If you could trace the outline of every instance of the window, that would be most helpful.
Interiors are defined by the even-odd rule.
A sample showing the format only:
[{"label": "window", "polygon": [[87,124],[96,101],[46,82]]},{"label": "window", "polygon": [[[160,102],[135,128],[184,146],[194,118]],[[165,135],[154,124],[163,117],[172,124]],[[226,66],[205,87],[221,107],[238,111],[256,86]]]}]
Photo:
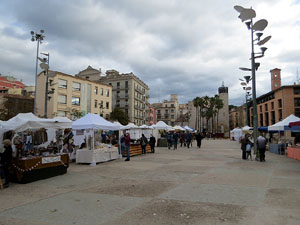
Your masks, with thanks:
[{"label": "window", "polygon": [[271,109],[274,110],[274,102],[271,102]]},{"label": "window", "polygon": [[171,107],[174,107],[174,104],[171,104]]},{"label": "window", "polygon": [[295,108],[295,116],[300,117],[300,108]]},{"label": "window", "polygon": [[103,88],[101,88],[101,96],[103,96],[104,92]]},{"label": "window", "polygon": [[125,90],[125,97],[128,97],[128,90]]},{"label": "window", "polygon": [[278,85],[279,84],[275,83],[275,87],[278,87]]},{"label": "window", "polygon": [[279,121],[283,120],[282,119],[282,109],[279,109],[278,111],[279,117]]},{"label": "window", "polygon": [[97,96],[98,93],[98,87],[95,87],[94,92]]},{"label": "window", "polygon": [[166,103],[165,107],[167,108],[168,107]]},{"label": "window", "polygon": [[294,94],[300,94],[300,87],[294,87]]},{"label": "window", "polygon": [[274,74],[275,79],[277,76],[278,78],[278,74]]},{"label": "window", "polygon": [[128,88],[128,81],[125,81],[125,88]]},{"label": "window", "polygon": [[282,108],[282,99],[279,99],[278,102],[278,107],[281,108]]},{"label": "window", "polygon": [[58,84],[59,88],[65,88],[66,90],[67,86],[67,81],[62,79],[58,79]]},{"label": "window", "polygon": [[120,98],[120,91],[117,91],[117,93],[116,97],[119,98]]},{"label": "window", "polygon": [[[172,114],[174,111],[174,109],[171,109]],[[181,112],[182,114],[182,111]]]},{"label": "window", "polygon": [[171,119],[174,119],[174,115],[171,115]]},{"label": "window", "polygon": [[66,116],[66,112],[64,111],[57,111],[57,116],[61,117],[65,117]]},{"label": "window", "polygon": [[265,111],[268,111],[268,104],[265,104]]},{"label": "window", "polygon": [[65,95],[58,95],[58,103],[61,104],[67,104],[67,96]]},{"label": "window", "polygon": [[167,110],[166,108],[165,113],[168,114],[168,109]]},{"label": "window", "polygon": [[75,91],[80,91],[81,89],[81,84],[76,82],[73,82],[72,85],[72,90]]},{"label": "window", "polygon": [[117,86],[119,89],[120,85],[120,82],[117,82]]},{"label": "window", "polygon": [[72,97],[72,105],[76,105],[79,106],[80,104],[80,98],[78,97]]},{"label": "window", "polygon": [[296,107],[300,107],[300,98],[294,98],[294,106]]},{"label": "window", "polygon": [[160,114],[162,112],[159,110],[157,110],[157,114]]},{"label": "window", "polygon": [[260,105],[260,112],[262,112],[262,105]]},{"label": "window", "polygon": [[106,109],[109,109],[109,102],[106,102]]},{"label": "window", "polygon": [[109,91],[110,90],[106,89],[106,97],[109,97]]},{"label": "window", "polygon": [[98,102],[96,99],[94,103],[94,108],[97,108]]}]

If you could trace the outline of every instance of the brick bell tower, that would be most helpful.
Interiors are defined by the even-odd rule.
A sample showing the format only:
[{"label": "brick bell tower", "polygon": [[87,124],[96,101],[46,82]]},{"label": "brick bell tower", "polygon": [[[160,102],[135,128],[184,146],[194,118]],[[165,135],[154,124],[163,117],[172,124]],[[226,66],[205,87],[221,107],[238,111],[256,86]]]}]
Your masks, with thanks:
[{"label": "brick bell tower", "polygon": [[270,70],[271,74],[271,89],[272,91],[277,89],[281,87],[281,69],[276,68],[272,70]]}]

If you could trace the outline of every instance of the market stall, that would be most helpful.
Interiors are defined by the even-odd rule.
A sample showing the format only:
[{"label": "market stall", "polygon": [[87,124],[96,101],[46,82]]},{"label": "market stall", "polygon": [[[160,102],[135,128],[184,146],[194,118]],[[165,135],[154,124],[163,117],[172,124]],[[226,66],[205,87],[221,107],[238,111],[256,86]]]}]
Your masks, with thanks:
[{"label": "market stall", "polygon": [[73,130],[82,130],[88,132],[82,132],[84,136],[85,141],[86,141],[82,148],[77,150],[76,155],[76,163],[91,163],[91,165],[95,165],[96,163],[108,161],[119,158],[118,148],[108,144],[101,143],[95,140],[95,130],[119,130],[120,128],[119,126],[106,120],[98,115],[89,113],[83,117],[73,122],[72,127]]},{"label": "market stall", "polygon": [[[21,113],[14,117],[1,123],[1,128],[0,137],[1,141],[9,135],[12,140],[12,146],[14,150],[15,148],[13,161],[11,167],[11,175],[16,182],[22,183],[26,183],[66,173],[69,165],[69,155],[60,153],[60,149],[52,145],[47,145],[45,140],[48,138],[46,132],[47,129],[61,129],[70,128],[72,123],[69,119],[65,118],[45,119],[39,118],[31,113]],[[35,137],[42,137],[39,143],[37,144]],[[27,140],[31,140],[30,149],[27,143]],[[27,136],[23,135],[27,132]]]},{"label": "market stall", "polygon": [[296,133],[294,142],[292,146],[288,147],[287,148],[287,155],[288,157],[293,159],[300,160],[300,146],[298,146],[298,145],[300,141],[300,119],[299,121],[291,122],[289,124],[289,128],[291,128],[292,132],[294,132]]},{"label": "market stall", "polygon": [[[292,129],[289,125],[290,123],[300,121],[300,118],[295,116],[292,113],[291,115],[282,120],[277,123],[267,127],[269,132],[274,132],[278,134],[278,138],[274,138],[272,139],[272,143],[269,144],[269,151],[273,153],[280,154],[285,154],[287,144],[286,131],[291,131]],[[282,138],[281,133],[283,133],[283,137]]]}]

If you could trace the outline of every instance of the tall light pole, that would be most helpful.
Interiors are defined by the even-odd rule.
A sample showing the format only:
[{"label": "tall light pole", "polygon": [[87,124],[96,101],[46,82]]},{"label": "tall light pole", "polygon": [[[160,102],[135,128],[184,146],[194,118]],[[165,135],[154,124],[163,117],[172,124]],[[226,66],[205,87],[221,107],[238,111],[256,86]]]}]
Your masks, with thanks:
[{"label": "tall light pole", "polygon": [[251,77],[250,75],[246,75],[245,77],[244,75],[244,79],[239,79],[241,82],[242,80],[241,85],[243,89],[246,93],[245,95],[246,105],[246,125],[250,126],[249,116],[248,105],[248,101],[252,100],[251,99],[250,96],[251,96],[250,92],[252,88],[249,85],[250,79],[251,81]]},{"label": "tall light pole", "polygon": [[[246,8],[237,5],[233,8],[240,13],[239,17],[247,26],[251,33],[251,69],[247,68],[240,68],[241,70],[246,71],[251,71],[252,85],[253,110],[253,128],[254,150],[256,154],[257,152],[257,145],[256,145],[258,133],[258,117],[257,113],[256,90],[256,81],[255,72],[258,68],[260,64],[259,63],[255,63],[255,59],[263,57],[265,52],[268,49],[264,47],[261,47],[261,53],[255,53],[254,50],[254,42],[258,42],[256,44],[260,46],[261,46],[271,39],[271,35],[261,40],[260,39],[263,34],[263,33],[256,31],[263,31],[266,27],[268,24],[267,20],[263,19],[262,19],[258,21],[253,24],[253,20],[256,16],[256,12],[251,8]],[[255,40],[254,37],[253,38],[255,31],[257,37]]]},{"label": "tall light pole", "polygon": [[45,98],[44,113],[44,118],[47,118],[47,112],[48,96],[48,72],[50,67],[49,63],[50,55],[49,53],[39,53],[44,55],[47,56],[47,60],[46,58],[47,62],[48,68],[45,72],[46,72],[45,76],[46,74],[46,81],[45,94]]},{"label": "tall light pole", "polygon": [[39,33],[32,31],[30,33],[32,36],[31,40],[32,42],[37,41],[37,49],[36,62],[35,79],[35,84],[34,105],[34,114],[36,114],[36,97],[37,81],[37,77],[38,63],[39,47],[40,43],[42,43],[42,40],[43,42],[45,36],[43,35],[44,31],[45,30],[40,30],[40,33]]}]

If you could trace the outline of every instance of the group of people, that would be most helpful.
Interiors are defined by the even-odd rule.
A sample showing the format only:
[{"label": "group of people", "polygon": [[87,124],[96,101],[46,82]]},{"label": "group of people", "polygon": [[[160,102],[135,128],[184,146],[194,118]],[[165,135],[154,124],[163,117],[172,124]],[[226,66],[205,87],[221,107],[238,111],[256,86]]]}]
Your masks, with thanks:
[{"label": "group of people", "polygon": [[204,136],[203,134],[199,132],[195,134],[193,134],[188,131],[186,133],[182,132],[180,133],[174,132],[170,132],[170,130],[167,134],[167,145],[169,149],[171,149],[173,145],[173,150],[177,149],[178,140],[180,143],[180,147],[187,146],[187,148],[193,147],[192,146],[193,140],[196,140],[197,142],[197,148],[201,148],[202,138],[203,140]]},{"label": "group of people", "polygon": [[[246,134],[242,140],[241,141],[242,159],[247,160],[250,158],[252,161],[252,148],[254,147],[254,143],[250,140],[250,135]],[[265,154],[267,141],[265,137],[264,137],[261,133],[257,139],[256,145],[258,150],[259,160],[261,162],[265,162]],[[258,161],[258,158],[257,159]]]}]

